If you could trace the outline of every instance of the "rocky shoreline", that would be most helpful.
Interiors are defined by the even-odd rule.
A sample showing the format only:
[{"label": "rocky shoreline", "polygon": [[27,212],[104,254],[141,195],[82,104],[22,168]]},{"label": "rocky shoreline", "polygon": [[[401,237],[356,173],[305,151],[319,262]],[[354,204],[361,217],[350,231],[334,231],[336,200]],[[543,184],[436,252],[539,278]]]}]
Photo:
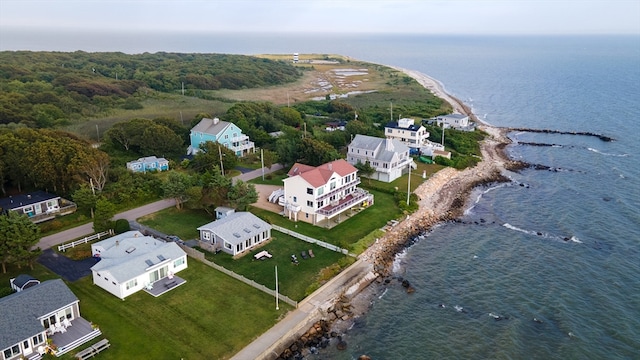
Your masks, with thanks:
[{"label": "rocky shoreline", "polygon": [[[494,183],[511,181],[504,173],[509,170],[514,171],[527,167],[527,164],[509,159],[505,152],[505,147],[512,142],[506,135],[510,130],[494,127],[480,122],[466,105],[459,100],[445,93],[438,82],[419,72],[396,68],[417,80],[421,84],[452,105],[456,111],[467,115],[480,124],[477,128],[489,134],[481,143],[482,161],[472,168],[461,170],[446,168],[438,172],[418,187],[414,192],[419,198],[419,209],[392,228],[361,254],[359,258],[372,264],[375,277],[374,283],[385,286],[399,283],[409,294],[414,290],[409,281],[395,276],[392,272],[392,266],[397,254],[401,253],[414,241],[417,236],[426,232],[438,224],[459,219],[468,203],[471,191],[477,187]],[[283,352],[279,358],[286,359],[299,359],[325,346],[336,346],[340,349],[348,346],[341,336],[354,324],[355,319],[367,312],[381,286],[367,286],[348,296],[341,296],[328,310],[324,319],[314,324],[302,337]]]}]

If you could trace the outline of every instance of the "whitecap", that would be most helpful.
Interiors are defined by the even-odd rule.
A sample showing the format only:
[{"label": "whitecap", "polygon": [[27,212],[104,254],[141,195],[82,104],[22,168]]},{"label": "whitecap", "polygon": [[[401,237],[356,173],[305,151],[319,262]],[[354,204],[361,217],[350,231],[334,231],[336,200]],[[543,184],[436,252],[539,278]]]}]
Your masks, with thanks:
[{"label": "whitecap", "polygon": [[377,299],[382,299],[385,294],[386,296],[386,294],[388,290],[388,288],[385,288],[385,289],[381,295],[377,297],[379,298]]},{"label": "whitecap", "polygon": [[573,242],[574,242],[582,244],[583,242],[578,238],[575,236],[573,236],[569,239]]},{"label": "whitecap", "polygon": [[502,226],[509,229],[531,235],[554,240],[566,242],[570,240],[571,241],[582,244],[582,241],[573,235],[571,238],[556,235],[544,232],[529,230],[523,229],[512,225],[508,223],[504,223]]},{"label": "whitecap", "polygon": [[589,147],[587,147],[587,150],[600,154],[606,156],[625,157],[629,156],[630,155],[626,153],[622,154],[616,154],[603,152],[593,148]]},{"label": "whitecap", "polygon": [[457,312],[461,312],[463,311],[463,307],[458,305],[455,305],[454,307]]}]

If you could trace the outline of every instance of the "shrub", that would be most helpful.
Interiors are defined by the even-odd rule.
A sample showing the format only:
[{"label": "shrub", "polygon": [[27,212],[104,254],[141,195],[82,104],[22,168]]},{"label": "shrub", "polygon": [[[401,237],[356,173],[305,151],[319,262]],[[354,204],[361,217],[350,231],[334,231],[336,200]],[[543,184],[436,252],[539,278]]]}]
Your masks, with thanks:
[{"label": "shrub", "polygon": [[119,219],[115,221],[115,223],[114,230],[116,234],[120,234],[125,232],[130,231],[130,227],[129,222],[125,219]]}]

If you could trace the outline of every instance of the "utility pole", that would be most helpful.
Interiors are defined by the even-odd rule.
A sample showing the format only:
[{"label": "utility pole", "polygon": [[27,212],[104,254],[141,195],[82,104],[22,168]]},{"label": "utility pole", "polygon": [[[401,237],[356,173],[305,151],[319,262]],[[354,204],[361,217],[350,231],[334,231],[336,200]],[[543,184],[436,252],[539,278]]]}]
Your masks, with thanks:
[{"label": "utility pole", "polygon": [[407,206],[409,205],[410,195],[410,188],[411,170],[411,165],[409,162],[408,167],[408,185],[407,194],[407,198],[406,202]]},{"label": "utility pole", "polygon": [[260,149],[261,155],[261,160],[262,176],[262,177],[263,182],[265,177],[264,160],[263,153],[263,149]]},{"label": "utility pole", "polygon": [[279,310],[279,306],[278,291],[278,281],[277,264],[275,267],[275,280],[276,278],[275,286],[275,290],[276,306],[276,310]]},{"label": "utility pole", "polygon": [[219,152],[220,162],[222,176],[224,176],[224,172],[223,161],[220,145],[218,147]]},{"label": "utility pole", "polygon": [[100,141],[100,137],[98,124],[96,124],[97,138],[98,143]]}]

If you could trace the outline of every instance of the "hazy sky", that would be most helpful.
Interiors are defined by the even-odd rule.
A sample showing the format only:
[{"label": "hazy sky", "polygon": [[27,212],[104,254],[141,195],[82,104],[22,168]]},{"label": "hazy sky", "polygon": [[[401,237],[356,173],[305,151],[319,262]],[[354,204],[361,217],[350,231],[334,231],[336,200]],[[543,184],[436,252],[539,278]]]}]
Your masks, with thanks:
[{"label": "hazy sky", "polygon": [[341,0],[337,1],[329,0],[0,0],[0,31],[14,31],[18,29],[47,30],[105,30],[129,32],[138,31],[204,31],[209,32],[232,31],[350,33],[363,32],[448,34],[640,34],[640,0]]}]

